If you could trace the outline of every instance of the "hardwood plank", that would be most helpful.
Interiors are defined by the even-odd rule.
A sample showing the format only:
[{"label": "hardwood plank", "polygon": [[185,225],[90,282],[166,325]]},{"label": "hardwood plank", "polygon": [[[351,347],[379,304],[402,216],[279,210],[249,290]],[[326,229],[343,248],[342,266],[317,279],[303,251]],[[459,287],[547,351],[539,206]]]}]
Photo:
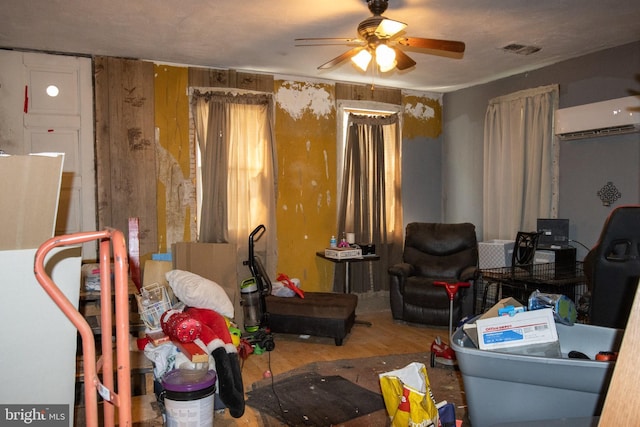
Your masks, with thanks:
[{"label": "hardwood plank", "polygon": [[235,87],[242,89],[249,90],[272,93],[274,89],[274,80],[273,75],[260,74],[241,72],[235,72]]},{"label": "hardwood plank", "polygon": [[127,233],[129,217],[140,217],[140,249],[141,255],[157,252],[157,204],[155,164],[154,85],[154,71],[153,64],[149,62],[111,58],[96,58],[96,99],[98,111],[96,113],[96,169],[98,184],[98,228],[113,227]]},{"label": "hardwood plank", "polygon": [[[342,346],[336,346],[333,338],[314,337],[304,338],[296,335],[282,334],[274,334],[275,348],[272,352],[266,352],[260,355],[250,355],[242,364],[242,374],[245,393],[252,389],[252,384],[263,379],[263,374],[269,369],[273,375],[278,375],[313,362],[381,356],[391,354],[406,354],[420,352],[428,353],[433,340],[437,335],[446,340],[448,329],[403,324],[393,321],[389,310],[358,314],[358,319],[371,322],[371,327],[355,324],[350,334],[346,337]],[[261,415],[251,407],[246,406],[245,414],[239,419],[232,418],[227,411],[215,413],[215,427],[230,427],[240,425],[261,426],[262,422]],[[146,409],[150,408],[150,396],[144,404]],[[137,408],[133,408],[137,415],[143,412]]]},{"label": "hardwood plank", "polygon": [[188,85],[192,87],[229,87],[229,71],[227,70],[193,67],[189,67]]},{"label": "hardwood plank", "polygon": [[[310,337],[306,339],[296,335],[274,334],[275,348],[272,352],[259,355],[250,355],[243,364],[242,371],[245,392],[250,391],[252,384],[263,379],[264,372],[269,369],[274,376],[313,362],[379,356],[389,354],[404,354],[420,352],[429,352],[432,341],[438,336],[446,340],[448,328],[435,328],[403,324],[394,322],[389,311],[385,311],[359,314],[357,319],[372,322],[372,327],[356,324],[341,346],[336,346],[333,338]],[[216,414],[215,423],[216,427],[224,426],[247,425],[262,426],[261,415],[247,405],[245,414],[240,420],[233,419],[228,413]]]},{"label": "hardwood plank", "polygon": [[250,73],[233,70],[225,70],[190,67],[188,80],[191,87],[224,87],[272,93],[274,90],[274,75]]},{"label": "hardwood plank", "polygon": [[105,224],[112,224],[111,197],[111,176],[110,172],[111,168],[110,146],[109,105],[109,89],[110,85],[109,81],[108,58],[104,57],[96,57],[94,60],[94,83],[95,105],[95,130],[96,146],[95,150],[96,162],[97,195],[97,207],[98,225],[99,229],[103,228]]},{"label": "hardwood plank", "polygon": [[335,93],[336,99],[357,100],[361,100],[383,102],[398,105],[402,105],[402,92],[398,89],[380,87],[368,85],[358,85],[339,82],[335,84]]},{"label": "hardwood plank", "polygon": [[640,287],[638,287],[634,299],[621,346],[605,401],[600,421],[602,426],[620,426],[637,424],[640,417],[640,395],[636,392],[640,381],[640,374],[637,363],[640,346]]},{"label": "hardwood plank", "polygon": [[147,427],[156,426],[163,426],[164,424],[160,409],[153,393],[141,396],[136,396],[132,397],[132,424],[138,427],[149,426]]}]

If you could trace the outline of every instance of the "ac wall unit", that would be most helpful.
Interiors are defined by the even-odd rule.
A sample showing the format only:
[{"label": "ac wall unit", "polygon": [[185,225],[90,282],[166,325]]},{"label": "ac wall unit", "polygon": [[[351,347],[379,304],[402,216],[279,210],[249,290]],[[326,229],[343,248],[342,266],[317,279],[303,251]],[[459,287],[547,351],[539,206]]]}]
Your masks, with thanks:
[{"label": "ac wall unit", "polygon": [[640,98],[633,96],[560,109],[555,112],[555,133],[562,140],[569,140],[621,134],[640,132]]}]

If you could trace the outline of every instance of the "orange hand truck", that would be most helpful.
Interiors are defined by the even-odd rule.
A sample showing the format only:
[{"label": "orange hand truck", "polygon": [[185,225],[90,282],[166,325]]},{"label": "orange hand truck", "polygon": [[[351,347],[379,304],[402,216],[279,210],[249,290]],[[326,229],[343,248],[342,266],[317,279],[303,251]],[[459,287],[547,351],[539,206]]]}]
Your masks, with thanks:
[{"label": "orange hand truck", "polygon": [[[128,427],[132,426],[131,395],[131,381],[129,351],[129,303],[128,280],[128,258],[124,236],[119,230],[107,229],[103,231],[77,233],[63,236],[56,236],[43,243],[36,252],[34,270],[37,281],[78,330],[82,340],[85,391],[84,396],[87,427],[98,427],[98,393],[103,399],[104,427],[115,426],[115,408],[118,408],[119,426]],[[114,272],[116,356],[118,394],[114,388],[113,351],[103,351],[100,357],[96,358],[96,347],[93,331],[84,317],[52,280],[45,271],[45,258],[50,251],[56,247],[75,245],[99,239],[101,292],[100,298],[101,308],[101,349],[112,349],[112,330],[111,249],[113,250]],[[100,370],[102,374],[102,382],[98,376]]]}]

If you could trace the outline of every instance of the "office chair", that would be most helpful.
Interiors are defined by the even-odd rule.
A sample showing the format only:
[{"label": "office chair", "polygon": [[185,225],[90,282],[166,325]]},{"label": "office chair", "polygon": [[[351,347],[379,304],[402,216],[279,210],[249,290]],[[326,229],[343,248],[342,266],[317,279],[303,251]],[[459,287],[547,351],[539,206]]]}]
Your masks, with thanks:
[{"label": "office chair", "polygon": [[590,323],[594,325],[617,328],[625,328],[640,276],[640,206],[621,206],[612,211],[604,224],[599,240],[585,258],[585,272],[590,280],[591,295],[590,310]]}]

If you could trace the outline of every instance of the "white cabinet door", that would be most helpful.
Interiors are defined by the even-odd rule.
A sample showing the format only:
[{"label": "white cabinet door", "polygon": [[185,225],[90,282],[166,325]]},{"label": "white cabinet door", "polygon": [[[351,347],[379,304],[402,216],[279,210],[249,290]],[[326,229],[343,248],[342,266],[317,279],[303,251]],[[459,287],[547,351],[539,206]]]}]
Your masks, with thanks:
[{"label": "white cabinet door", "polygon": [[[36,152],[64,152],[65,157],[59,207],[56,226],[56,235],[95,230],[96,224],[92,73],[91,60],[87,58],[0,50],[0,149],[10,154],[26,154]],[[83,259],[96,259],[96,243],[88,243],[83,249]]]}]

